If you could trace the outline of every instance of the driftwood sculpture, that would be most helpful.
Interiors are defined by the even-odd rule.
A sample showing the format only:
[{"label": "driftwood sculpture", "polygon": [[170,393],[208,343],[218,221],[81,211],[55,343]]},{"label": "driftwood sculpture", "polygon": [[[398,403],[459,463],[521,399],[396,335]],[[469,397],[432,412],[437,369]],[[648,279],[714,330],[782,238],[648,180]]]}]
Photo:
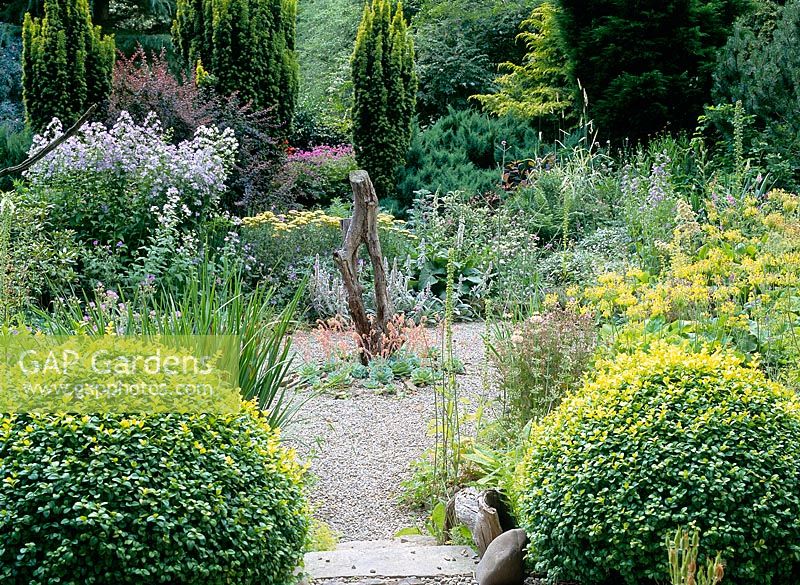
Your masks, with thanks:
[{"label": "driftwood sculpture", "polygon": [[514,527],[514,523],[507,506],[500,493],[495,490],[479,491],[472,487],[459,490],[448,504],[447,523],[446,530],[450,529],[458,522],[464,524],[470,531],[479,554],[482,557],[490,543],[502,533]]},{"label": "driftwood sculpture", "polygon": [[[393,309],[387,288],[387,279],[381,249],[378,230],[378,198],[367,172],[362,169],[350,173],[349,178],[354,197],[354,203],[352,217],[344,226],[346,230],[342,247],[334,253],[334,260],[341,272],[347,296],[348,309],[359,341],[362,363],[366,365],[372,357],[381,355],[387,335],[387,326],[393,315]],[[361,245],[365,243],[374,274],[376,313],[373,317],[367,314],[363,298],[363,287],[359,280],[358,254]]]}]

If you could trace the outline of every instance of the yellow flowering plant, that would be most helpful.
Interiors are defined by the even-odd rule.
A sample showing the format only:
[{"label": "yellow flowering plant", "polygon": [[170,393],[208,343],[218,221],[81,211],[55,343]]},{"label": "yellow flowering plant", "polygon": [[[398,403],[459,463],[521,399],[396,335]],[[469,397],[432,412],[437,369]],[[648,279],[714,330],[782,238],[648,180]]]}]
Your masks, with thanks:
[{"label": "yellow flowering plant", "polygon": [[[298,230],[303,230],[315,227],[330,228],[341,231],[343,223],[343,218],[329,214],[322,210],[291,210],[284,214],[277,214],[271,211],[266,211],[251,217],[247,217],[242,220],[242,225],[248,228],[268,227],[272,229],[273,237],[278,238],[285,234]],[[411,239],[415,239],[414,235],[406,226],[405,222],[394,218],[390,213],[378,213],[378,220],[379,230],[384,233],[388,232],[402,235]]]},{"label": "yellow flowering plant", "polygon": [[[313,273],[316,259],[320,259],[324,268],[334,272],[332,253],[342,245],[344,218],[332,210],[292,210],[282,213],[267,211],[242,219],[241,239],[252,260],[255,276],[258,281],[276,289],[276,300],[283,301],[292,297],[305,276]],[[391,263],[396,257],[400,263],[404,261],[416,237],[404,222],[386,213],[380,213],[378,217],[379,231],[383,254]]]},{"label": "yellow flowering plant", "polygon": [[596,315],[612,340],[612,351],[636,349],[657,339],[688,340],[697,343],[710,342],[733,346],[752,359],[759,358],[770,373],[787,382],[800,383],[800,213],[800,197],[781,191],[772,191],[760,202],[747,199],[737,215],[728,208],[719,211],[711,200],[708,204],[710,223],[700,224],[679,207],[679,217],[672,241],[663,248],[670,262],[657,276],[638,269],[602,274],[595,284],[582,289],[572,288],[567,291],[568,301]]}]

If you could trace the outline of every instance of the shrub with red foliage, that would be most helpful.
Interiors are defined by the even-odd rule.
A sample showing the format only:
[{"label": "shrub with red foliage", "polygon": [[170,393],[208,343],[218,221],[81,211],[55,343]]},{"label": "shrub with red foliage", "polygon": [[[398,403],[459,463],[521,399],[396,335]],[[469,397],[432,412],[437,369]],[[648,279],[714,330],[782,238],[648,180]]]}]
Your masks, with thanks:
[{"label": "shrub with red foliage", "polygon": [[193,79],[178,78],[170,72],[165,50],[150,55],[139,45],[130,58],[119,52],[114,69],[111,93],[108,106],[108,125],[114,125],[121,111],[128,111],[135,122],[141,124],[149,112],[154,112],[165,128],[169,128],[173,133],[173,140],[177,142],[192,138],[198,126],[213,124],[213,101],[205,98]]},{"label": "shrub with red foliage", "polygon": [[223,203],[231,210],[238,214],[259,212],[268,209],[291,207],[294,202],[291,196],[282,189],[278,188],[279,174],[286,156],[287,143],[280,138],[281,128],[271,110],[254,110],[251,102],[243,103],[236,93],[225,97],[216,97],[213,101],[213,121],[220,129],[229,128],[233,129],[240,146],[234,167],[231,183],[232,190],[228,199]]},{"label": "shrub with red foliage", "polygon": [[150,111],[155,112],[164,127],[171,130],[173,142],[192,138],[196,129],[202,125],[213,125],[221,129],[232,128],[239,143],[239,149],[230,183],[230,190],[222,200],[227,210],[237,213],[287,206],[292,203],[286,190],[276,188],[276,176],[286,155],[286,144],[278,138],[282,132],[271,110],[254,110],[250,102],[244,103],[236,94],[222,97],[209,88],[199,87],[190,75],[174,76],[170,70],[165,51],[150,55],[139,45],[129,59],[120,53],[115,65],[112,93],[108,103],[107,123],[113,126],[122,110],[128,111],[136,123],[141,123]]}]

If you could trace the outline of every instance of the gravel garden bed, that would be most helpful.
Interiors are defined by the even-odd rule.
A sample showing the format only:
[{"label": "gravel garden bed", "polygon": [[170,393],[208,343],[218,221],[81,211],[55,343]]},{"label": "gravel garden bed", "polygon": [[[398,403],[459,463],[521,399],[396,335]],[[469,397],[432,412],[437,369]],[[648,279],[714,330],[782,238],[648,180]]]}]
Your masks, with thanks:
[{"label": "gravel garden bed", "polygon": [[[310,461],[314,481],[311,492],[311,501],[317,517],[326,522],[340,535],[341,540],[369,540],[390,538],[400,529],[411,526],[421,526],[424,520],[422,513],[406,509],[398,504],[397,498],[401,482],[410,477],[410,464],[435,442],[429,430],[435,415],[434,391],[431,386],[395,395],[383,395],[362,391],[350,393],[341,398],[325,393],[310,394],[294,426],[286,431],[287,437],[303,458]],[[466,408],[472,408],[490,395],[485,383],[486,359],[482,336],[485,329],[484,323],[460,323],[453,326],[455,356],[465,364],[466,372],[458,377],[460,395],[470,402]],[[323,359],[324,354],[317,339],[306,333],[298,333],[293,341],[299,360]],[[440,330],[429,329],[429,343],[441,346]]]}]

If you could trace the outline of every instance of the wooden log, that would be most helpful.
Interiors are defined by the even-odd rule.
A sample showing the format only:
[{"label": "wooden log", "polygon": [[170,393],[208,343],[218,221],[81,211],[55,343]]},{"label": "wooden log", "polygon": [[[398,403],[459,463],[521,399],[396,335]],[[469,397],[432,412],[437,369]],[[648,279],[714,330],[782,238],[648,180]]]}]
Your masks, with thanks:
[{"label": "wooden log", "polygon": [[490,543],[506,530],[512,528],[508,524],[507,515],[502,497],[496,490],[479,491],[475,488],[469,487],[461,490],[455,494],[448,507],[451,511],[450,518],[451,523],[455,520],[464,524],[470,531],[479,554],[482,557]]},{"label": "wooden log", "polygon": [[[334,261],[341,271],[347,295],[348,308],[362,350],[361,361],[366,365],[371,358],[381,354],[388,323],[392,319],[393,309],[387,287],[387,281],[378,232],[378,198],[367,172],[362,170],[350,172],[349,178],[354,197],[353,214],[349,221],[342,224],[346,229],[342,248],[334,252]],[[376,315],[372,319],[367,313],[363,298],[363,287],[359,281],[358,262],[359,249],[362,244],[366,245],[374,275],[376,307]]]}]

